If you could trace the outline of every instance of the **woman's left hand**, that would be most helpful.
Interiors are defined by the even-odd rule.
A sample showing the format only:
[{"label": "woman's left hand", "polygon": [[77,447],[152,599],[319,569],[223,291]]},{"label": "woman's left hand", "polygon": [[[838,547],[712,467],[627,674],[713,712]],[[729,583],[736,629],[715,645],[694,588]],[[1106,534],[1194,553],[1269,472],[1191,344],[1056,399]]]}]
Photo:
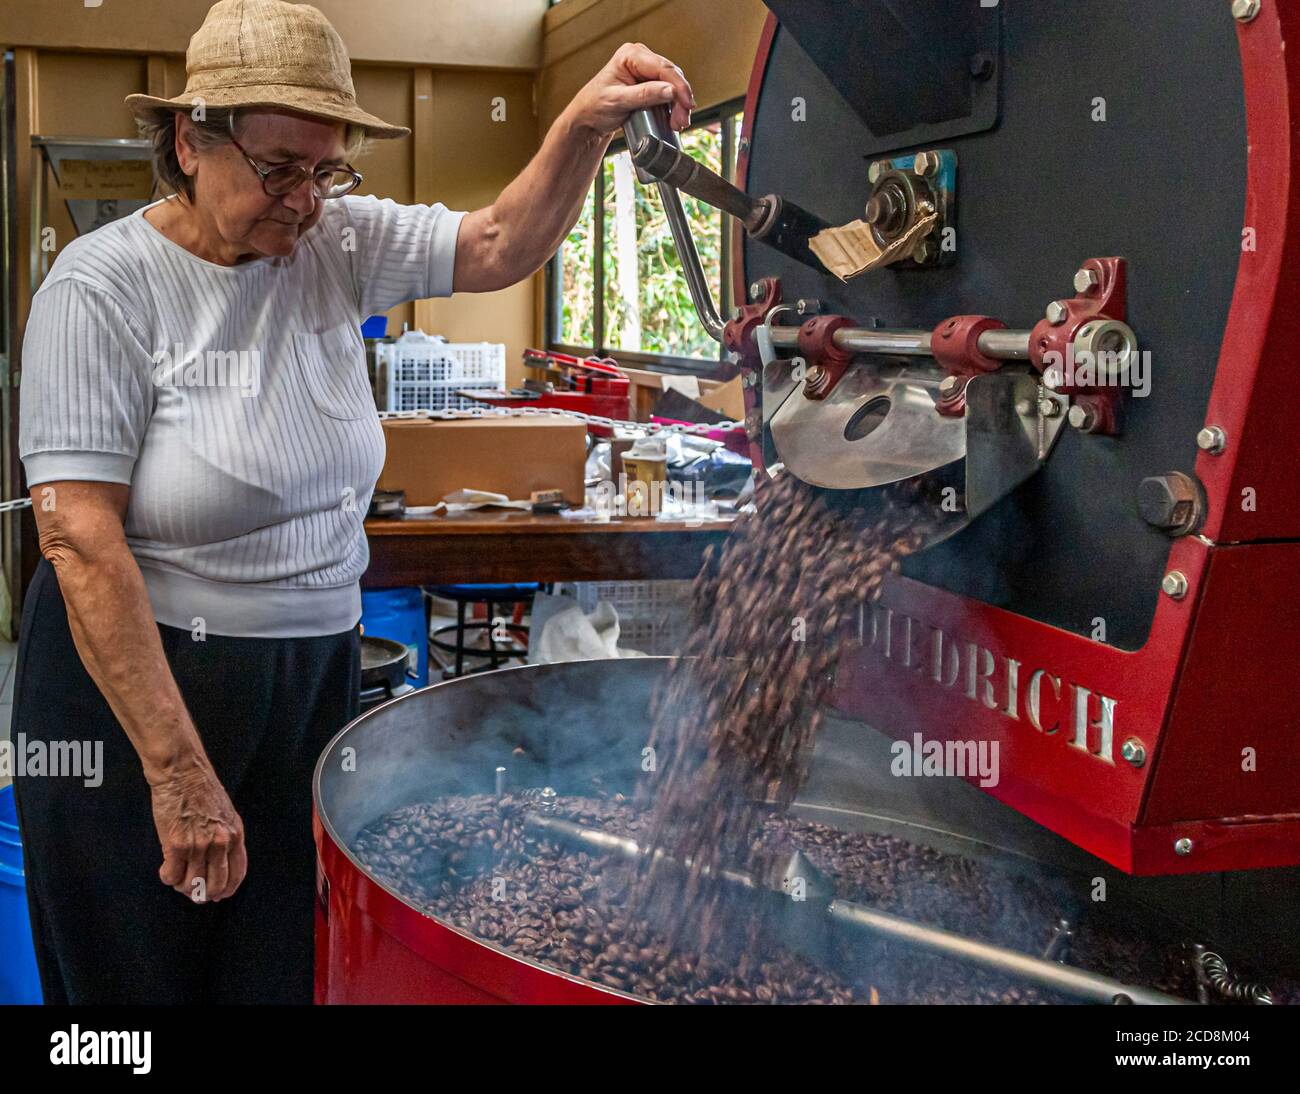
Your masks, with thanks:
[{"label": "woman's left hand", "polygon": [[671,104],[671,124],[675,130],[688,128],[695,100],[691,87],[681,70],[674,63],[640,43],[628,43],[621,46],[606,65],[575,97],[566,109],[572,123],[605,137],[618,131],[632,112],[654,106]]}]

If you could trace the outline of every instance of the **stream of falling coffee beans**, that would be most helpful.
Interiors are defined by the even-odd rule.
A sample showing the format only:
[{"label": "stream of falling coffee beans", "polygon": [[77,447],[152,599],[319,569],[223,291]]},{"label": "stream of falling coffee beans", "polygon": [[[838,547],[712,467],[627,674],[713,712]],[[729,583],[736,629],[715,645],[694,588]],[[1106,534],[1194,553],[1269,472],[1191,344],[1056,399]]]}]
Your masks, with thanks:
[{"label": "stream of falling coffee beans", "polygon": [[915,481],[869,492],[826,492],[783,472],[773,479],[760,474],[754,513],[742,516],[720,552],[711,551],[692,589],[692,628],[684,651],[653,698],[649,769],[638,788],[638,800],[649,809],[648,850],[634,885],[628,909],[657,923],[675,943],[705,952],[727,938],[740,950],[734,887],[716,880],[724,869],[762,876],[762,841],[756,839],[767,817],[788,807],[802,786],[845,631],[856,634],[861,611],[876,597],[887,573],[931,538],[941,524],[940,508]]},{"label": "stream of falling coffee beans", "polygon": [[[632,802],[595,784],[593,795],[555,794],[544,810],[573,823],[630,839],[653,852],[630,864],[622,855],[594,852],[531,832],[542,788],[529,785],[503,795],[449,795],[388,811],[361,828],[351,846],[372,875],[426,913],[516,955],[593,983],[662,1002],[1063,1002],[1066,998],[1006,977],[925,953],[857,939],[812,953],[807,946],[816,924],[775,895],[767,899],[720,876],[740,872],[770,886],[769,864],[799,850],[844,899],[1012,948],[1023,948],[1026,939],[1047,939],[1064,912],[1076,920],[1071,955],[1083,968],[1191,998],[1196,981],[1169,926],[1142,927],[1130,917],[1081,916],[1068,884],[937,850],[890,835],[839,831],[785,812],[805,782],[820,715],[844,639],[856,641],[860,614],[902,558],[945,531],[937,498],[914,483],[858,494],[819,491],[786,474],[761,481],[754,513],[741,517],[723,549],[708,559],[695,583],[693,633],[654,698],[649,765]],[[1300,1000],[1300,984],[1279,985],[1278,999]]]}]

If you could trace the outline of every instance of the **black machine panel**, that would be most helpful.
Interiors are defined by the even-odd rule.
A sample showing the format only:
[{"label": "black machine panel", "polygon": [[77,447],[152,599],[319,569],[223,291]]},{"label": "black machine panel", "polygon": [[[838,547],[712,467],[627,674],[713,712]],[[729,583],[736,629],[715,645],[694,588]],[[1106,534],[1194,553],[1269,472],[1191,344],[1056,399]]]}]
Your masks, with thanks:
[{"label": "black machine panel", "polygon": [[[1000,77],[999,57],[1001,6],[946,0],[855,0],[851,19],[842,19],[843,0],[767,0],[767,5],[809,55],[836,58],[823,70],[838,92],[863,120],[874,138],[867,151],[883,151],[909,144],[944,140],[990,128],[997,120]],[[907,95],[897,95],[897,88],[906,81]]]},{"label": "black machine panel", "polygon": [[[1115,255],[1129,260],[1129,322],[1151,359],[1151,391],[1147,398],[1126,397],[1124,431],[1117,439],[1066,430],[1043,470],[954,538],[908,561],[904,572],[920,580],[1080,634],[1096,636],[1125,649],[1139,648],[1149,633],[1169,548],[1169,538],[1142,522],[1135,500],[1143,478],[1175,470],[1192,473],[1239,263],[1246,190],[1245,104],[1235,21],[1221,0],[1152,0],[1137,7],[1123,0],[1001,0],[1000,119],[994,128],[920,147],[948,147],[958,152],[958,261],[947,269],[881,269],[844,285],[753,241],[745,243],[746,281],[778,274],[788,300],[809,296],[869,327],[930,328],[953,314],[990,314],[1021,330],[1034,326],[1051,300],[1072,296],[1074,273],[1085,258]],[[756,195],[776,192],[836,225],[859,219],[870,190],[866,167],[884,152],[916,151],[918,146],[886,146],[784,26],[774,40],[753,131],[747,191]],[[843,40],[872,40],[853,21],[878,17],[881,4],[838,3]],[[834,38],[803,35],[838,74],[873,65],[871,54],[848,58],[832,49]],[[908,111],[910,88],[891,59],[893,103],[875,113],[898,120]],[[790,105],[797,96],[806,102],[806,121]]]}]

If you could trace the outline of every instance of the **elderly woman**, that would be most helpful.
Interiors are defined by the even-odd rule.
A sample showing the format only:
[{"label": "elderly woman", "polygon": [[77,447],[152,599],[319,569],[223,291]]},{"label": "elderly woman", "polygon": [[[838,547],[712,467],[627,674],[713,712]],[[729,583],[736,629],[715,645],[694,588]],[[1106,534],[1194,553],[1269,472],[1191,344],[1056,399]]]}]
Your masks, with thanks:
[{"label": "elderly woman", "polygon": [[344,43],[316,8],[272,0],[220,0],[189,45],[187,91],[175,101],[134,95],[127,100],[153,141],[156,171],[175,195],[68,245],[34,298],[23,351],[21,447],[44,555],[25,601],[12,726],[29,740],[90,742],[103,748],[102,783],[26,775],[17,780],[32,921],[47,1002],[310,1002],[312,993],[314,855],[310,826],[311,769],[325,742],[358,711],[360,586],[368,555],[362,521],[385,454],[358,330],[360,318],[413,299],[498,290],[533,274],[572,227],[609,139],[632,110],[669,103],[675,128],[685,128],[694,97],[679,69],[642,45],[624,45],[555,121],[535,158],[490,207],[466,213],[349,196],[362,180],[349,163],[363,140],[407,135],[357,107]]}]

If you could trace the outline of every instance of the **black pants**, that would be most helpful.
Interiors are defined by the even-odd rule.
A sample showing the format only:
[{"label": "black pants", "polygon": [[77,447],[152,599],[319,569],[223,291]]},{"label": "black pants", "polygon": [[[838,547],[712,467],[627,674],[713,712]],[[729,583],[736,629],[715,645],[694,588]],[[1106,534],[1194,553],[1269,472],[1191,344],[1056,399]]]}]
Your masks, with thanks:
[{"label": "black pants", "polygon": [[159,625],[166,656],[214,768],[244,822],[249,863],[246,879],[233,897],[200,906],[160,882],[161,851],[139,758],[76,654],[54,568],[42,560],[25,601],[16,668],[11,738],[18,740],[102,742],[101,786],[85,786],[82,778],[28,774],[14,778],[36,952],[46,1003],[311,1003],[313,978],[314,850],[311,829],[311,781],[314,764],[327,741],[357,713],[360,684],[359,634],[355,631],[297,640],[213,636],[195,642],[188,631]]}]

